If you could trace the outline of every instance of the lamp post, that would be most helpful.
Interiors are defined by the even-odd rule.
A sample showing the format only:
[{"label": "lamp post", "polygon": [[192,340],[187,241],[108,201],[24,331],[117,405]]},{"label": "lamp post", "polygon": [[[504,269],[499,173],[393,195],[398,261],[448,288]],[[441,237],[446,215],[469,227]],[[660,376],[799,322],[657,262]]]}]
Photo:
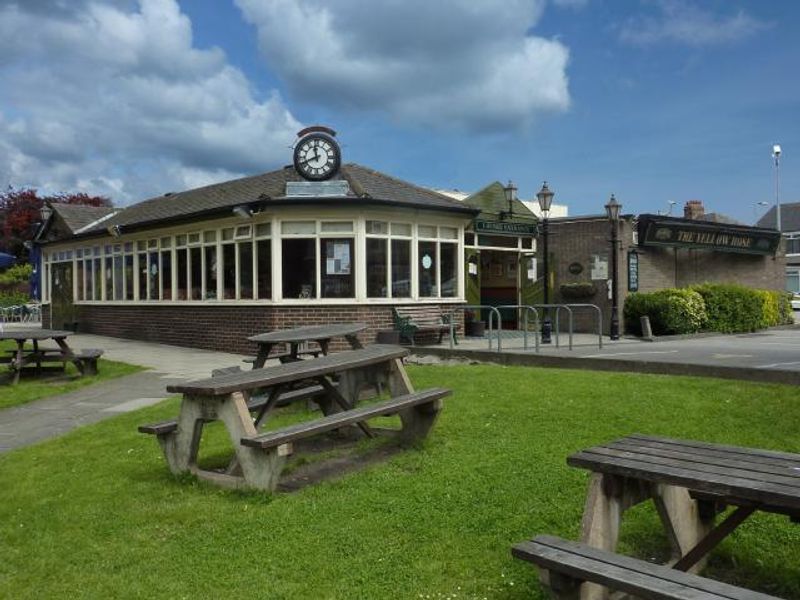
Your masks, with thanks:
[{"label": "lamp post", "polygon": [[[544,305],[549,304],[549,251],[548,247],[549,227],[549,220],[548,218],[554,194],[548,187],[545,180],[540,191],[536,194],[542,216],[543,252],[544,288]],[[550,319],[549,308],[545,307],[541,333],[541,343],[546,344],[551,343],[552,324]]]},{"label": "lamp post", "polygon": [[611,226],[612,272],[612,299],[610,329],[610,340],[619,340],[618,292],[618,229],[621,206],[616,200],[612,193],[610,200],[605,206],[606,213]]},{"label": "lamp post", "polygon": [[775,167],[775,192],[776,214],[776,227],[779,232],[781,231],[781,208],[779,198],[779,160],[782,152],[780,144],[773,144],[773,155]]},{"label": "lamp post", "polygon": [[513,218],[513,204],[517,197],[517,188],[510,179],[508,183],[503,189],[504,191],[504,195],[508,205],[508,211],[499,211],[499,217],[502,221],[507,218]]}]

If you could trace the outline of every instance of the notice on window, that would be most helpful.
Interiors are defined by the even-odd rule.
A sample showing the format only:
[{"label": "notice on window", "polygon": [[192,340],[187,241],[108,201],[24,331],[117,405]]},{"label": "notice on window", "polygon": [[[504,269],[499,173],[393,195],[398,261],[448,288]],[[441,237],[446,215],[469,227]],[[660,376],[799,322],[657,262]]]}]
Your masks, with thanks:
[{"label": "notice on window", "polygon": [[530,281],[536,281],[537,277],[537,266],[535,257],[528,259],[527,272],[527,279]]},{"label": "notice on window", "polygon": [[591,280],[603,280],[608,279],[608,260],[607,256],[593,253],[591,261]]},{"label": "notice on window", "polygon": [[326,251],[327,258],[326,263],[326,275],[349,275],[351,271],[351,267],[350,246],[349,242],[327,242]]}]

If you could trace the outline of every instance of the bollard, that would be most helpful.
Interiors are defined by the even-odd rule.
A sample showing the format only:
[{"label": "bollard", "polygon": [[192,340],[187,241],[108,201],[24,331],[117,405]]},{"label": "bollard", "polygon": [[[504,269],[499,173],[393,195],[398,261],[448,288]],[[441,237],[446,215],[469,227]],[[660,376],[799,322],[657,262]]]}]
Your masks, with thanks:
[{"label": "bollard", "polygon": [[649,316],[641,316],[640,318],[642,333],[642,337],[647,340],[653,341],[653,336]]}]

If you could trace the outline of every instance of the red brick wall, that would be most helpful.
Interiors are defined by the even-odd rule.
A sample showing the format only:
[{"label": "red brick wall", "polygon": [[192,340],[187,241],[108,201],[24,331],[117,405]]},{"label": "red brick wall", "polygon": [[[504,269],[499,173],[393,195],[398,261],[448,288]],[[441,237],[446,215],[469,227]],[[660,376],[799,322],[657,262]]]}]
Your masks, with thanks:
[{"label": "red brick wall", "polygon": [[[368,325],[368,329],[358,335],[363,344],[374,343],[377,330],[393,329],[392,306],[321,306],[317,305],[305,307],[175,305],[161,304],[113,305],[80,305],[76,307],[78,328],[81,332],[182,346],[247,354],[255,353],[256,345],[247,341],[246,337],[278,329],[335,323],[362,322]],[[63,317],[53,314],[54,328],[62,328],[65,324]],[[331,348],[335,350],[349,347],[344,340],[334,340]],[[46,306],[43,323],[50,324],[49,306]],[[463,331],[463,317],[458,326],[459,334]],[[443,312],[448,313],[452,305],[443,306]],[[417,342],[430,341],[417,335]]]}]

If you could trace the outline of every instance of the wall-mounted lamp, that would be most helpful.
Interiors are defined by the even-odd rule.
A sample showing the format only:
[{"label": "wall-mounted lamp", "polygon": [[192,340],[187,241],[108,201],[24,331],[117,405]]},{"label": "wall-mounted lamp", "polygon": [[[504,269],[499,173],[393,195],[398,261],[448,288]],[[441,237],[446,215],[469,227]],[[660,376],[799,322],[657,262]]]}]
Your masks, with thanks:
[{"label": "wall-mounted lamp", "polygon": [[44,203],[40,209],[40,214],[42,223],[46,223],[47,221],[53,213],[52,207],[48,203]]},{"label": "wall-mounted lamp", "polygon": [[243,219],[248,219],[252,218],[253,214],[252,210],[246,206],[239,205],[233,208],[233,213]]},{"label": "wall-mounted lamp", "polygon": [[508,211],[499,211],[499,217],[501,220],[513,218],[513,203],[517,198],[517,187],[509,180],[508,184],[503,188],[505,199],[508,204]]},{"label": "wall-mounted lamp", "polygon": [[109,233],[114,237],[116,238],[120,237],[122,233],[122,229],[120,225],[113,225],[108,228]]}]

